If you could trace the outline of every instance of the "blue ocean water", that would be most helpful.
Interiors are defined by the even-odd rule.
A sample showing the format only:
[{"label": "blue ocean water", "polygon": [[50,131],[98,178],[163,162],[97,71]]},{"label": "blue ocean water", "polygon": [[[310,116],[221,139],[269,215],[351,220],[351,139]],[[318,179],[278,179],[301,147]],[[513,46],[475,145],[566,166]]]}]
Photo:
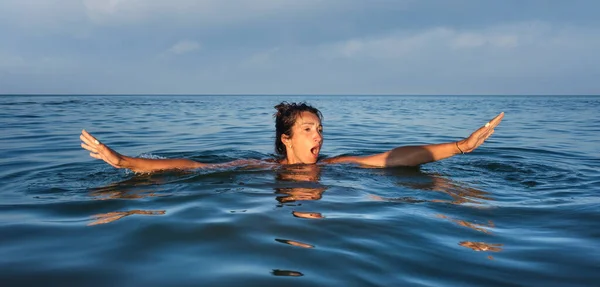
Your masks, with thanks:
[{"label": "blue ocean water", "polygon": [[[600,281],[600,144],[600,97],[426,96],[163,96],[0,96],[0,281],[3,286],[55,285],[84,286],[512,286],[597,286]],[[386,151],[397,146],[454,141],[465,137],[503,110],[507,114],[493,136],[475,152],[414,168],[370,169],[351,165],[257,166],[190,171],[173,171],[139,175],[112,167],[90,157],[80,146],[79,135],[84,128],[114,149],[126,155],[162,158],[188,158],[204,162],[223,162],[240,158],[273,159],[274,125],[273,106],[283,101],[307,101],[324,113],[324,157],[344,154],[363,155]]]}]

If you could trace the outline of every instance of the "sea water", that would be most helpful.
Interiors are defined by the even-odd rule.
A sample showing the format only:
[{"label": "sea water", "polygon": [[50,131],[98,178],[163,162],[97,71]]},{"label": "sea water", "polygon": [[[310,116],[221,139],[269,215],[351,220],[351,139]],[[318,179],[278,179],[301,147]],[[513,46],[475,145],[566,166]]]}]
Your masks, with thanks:
[{"label": "sea water", "polygon": [[[600,97],[563,96],[545,97],[491,96],[173,96],[113,96],[57,95],[53,96],[0,96],[0,281],[2,286],[385,286],[593,286],[600,283]],[[506,116],[491,138],[474,152],[414,168],[363,168],[355,165],[257,166],[138,174],[114,168],[91,157],[80,146],[79,134],[84,128],[116,151],[127,155],[157,158],[186,158],[209,163],[225,162],[242,158],[265,160],[274,159],[274,106],[282,101],[306,101],[324,113],[324,144],[321,156],[378,154],[398,146],[450,142],[464,138],[503,110]]]}]

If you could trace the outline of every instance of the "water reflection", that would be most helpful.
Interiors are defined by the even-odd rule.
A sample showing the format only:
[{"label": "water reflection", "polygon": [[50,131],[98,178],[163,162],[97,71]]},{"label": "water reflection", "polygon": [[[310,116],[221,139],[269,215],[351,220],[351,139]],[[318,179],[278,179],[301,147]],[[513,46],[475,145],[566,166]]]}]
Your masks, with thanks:
[{"label": "water reflection", "polygon": [[[491,235],[492,233],[486,228],[492,228],[496,225],[489,219],[487,224],[481,224],[473,223],[463,220],[453,219],[439,213],[437,216],[439,218],[446,219],[460,226],[466,227],[476,231]],[[491,244],[483,242],[463,241],[458,243],[461,246],[469,248],[475,251],[496,252],[501,252],[503,244]],[[491,260],[494,258],[490,255],[491,256],[486,257]]]},{"label": "water reflection", "polygon": [[491,244],[483,242],[464,241],[459,243],[460,246],[466,247],[471,249],[475,251],[483,251],[498,252],[502,251],[502,248],[503,244]]},{"label": "water reflection", "polygon": [[138,175],[125,180],[109,184],[105,186],[91,189],[89,195],[98,200],[117,199],[137,199],[158,196],[164,196],[169,194],[162,193],[161,185],[167,182],[166,177],[147,175]]},{"label": "water reflection", "polygon": [[[275,192],[277,195],[276,200],[283,205],[288,205],[295,202],[313,200],[320,200],[323,194],[327,188],[319,183],[321,172],[321,167],[317,165],[291,165],[287,166],[282,166],[276,170],[276,183]],[[314,219],[320,219],[325,217],[321,213],[316,212],[297,211],[293,210],[292,215],[297,218]],[[275,241],[293,246],[309,249],[314,248],[314,245],[294,240],[276,238]],[[272,274],[275,276],[289,276],[296,277],[303,276],[302,272],[290,270],[273,269]]]},{"label": "water reflection", "polygon": [[279,239],[275,239],[275,241],[286,244],[299,247],[306,248],[314,248],[314,246],[310,244],[305,243],[293,240]]},{"label": "water reflection", "polygon": [[150,210],[132,210],[130,211],[122,211],[112,212],[97,214],[93,216],[96,220],[88,224],[88,226],[110,223],[123,218],[127,216],[136,214],[139,215],[163,215],[167,212],[164,210],[158,210],[154,211]]},{"label": "water reflection", "polygon": [[[411,197],[389,198],[374,195],[370,195],[372,199],[392,202],[417,203],[433,202],[438,203],[464,204],[468,203],[470,207],[481,207],[487,201],[493,200],[489,195],[489,193],[446,178],[436,174],[425,174],[418,170],[410,169],[399,169],[395,170],[385,170],[386,174],[390,174],[401,179],[396,184],[413,189],[438,192],[450,196],[452,200],[440,199],[419,199]],[[457,219],[441,214],[436,214],[438,218],[447,220],[461,227],[465,227],[488,235],[492,235],[490,229],[495,227],[495,223],[488,219],[487,224],[474,223],[461,219]],[[469,248],[474,251],[481,252],[501,252],[503,244],[501,244],[469,241],[465,240],[458,243],[461,246]],[[491,255],[487,259],[494,259]]]},{"label": "water reflection", "polygon": [[442,214],[438,214],[437,216],[438,218],[447,219],[450,221],[455,223],[461,226],[467,227],[477,231],[482,232],[487,234],[491,234],[491,232],[490,231],[486,229],[486,227],[490,227],[491,228],[495,227],[494,223],[490,220],[488,220],[488,224],[486,225],[473,223],[463,220],[459,220],[450,218]]},{"label": "water reflection", "polygon": [[[485,202],[493,200],[488,192],[471,187],[436,174],[429,174],[413,169],[382,169],[378,170],[369,170],[369,172],[380,173],[393,180],[397,184],[415,190],[434,193],[423,194],[425,198],[413,197],[404,197],[388,198],[374,195],[370,197],[376,200],[407,203],[439,203],[466,204],[470,207],[482,206]],[[274,188],[277,201],[283,206],[301,206],[298,202],[320,200],[328,187],[320,184],[322,166],[316,165],[290,165],[278,167],[275,171],[275,177]],[[129,179],[91,190],[91,195],[97,199],[135,199],[163,195],[160,186],[169,182],[169,177],[163,176],[138,176]],[[131,210],[129,211],[117,211],[94,215],[95,220],[88,225],[106,224],[131,215],[164,215],[166,210]],[[491,229],[496,226],[491,220],[484,224],[471,222],[463,219],[453,218],[443,214],[436,214],[438,218],[451,222],[462,228],[465,227],[492,236]],[[459,245],[479,252],[502,252],[503,244],[478,242],[462,239],[457,241]],[[326,218],[321,212],[292,210],[292,216],[296,218],[309,219],[321,219]],[[275,241],[297,247],[311,249],[316,247],[312,244],[296,240],[275,238]],[[272,273],[277,276],[302,276],[301,272],[275,269]],[[430,198],[436,193],[450,197],[450,199],[436,198]]]},{"label": "water reflection", "polygon": [[275,189],[275,193],[283,196],[277,196],[275,199],[281,203],[288,203],[307,200],[317,200],[321,199],[323,194],[327,188],[319,183],[321,171],[321,167],[317,165],[291,165],[287,166],[283,166],[279,169],[277,171],[276,179],[279,184]]},{"label": "water reflection", "polygon": [[292,214],[295,217],[310,219],[320,219],[325,218],[321,213],[315,212],[307,212],[293,211]]},{"label": "water reflection", "polygon": [[297,271],[289,270],[274,269],[273,268],[272,273],[274,276],[289,276],[296,277],[303,276],[303,273]]},{"label": "water reflection", "polygon": [[470,187],[465,186],[456,182],[446,179],[440,176],[432,176],[431,178],[432,182],[429,189],[423,189],[444,193],[450,196],[453,200],[432,200],[435,202],[442,202],[454,204],[462,204],[466,203],[481,204],[482,202],[474,199],[488,200],[492,200],[492,199],[487,192]]},{"label": "water reflection", "polygon": [[[137,175],[133,177],[122,181],[109,184],[105,186],[90,189],[90,196],[97,200],[120,199],[140,199],[148,197],[161,196],[169,195],[161,192],[160,185],[166,183],[167,181],[165,176],[147,175]],[[167,212],[164,210],[141,210],[140,209],[125,211],[116,211],[92,215],[95,220],[87,225],[90,226],[110,223],[131,215],[163,215]]]},{"label": "water reflection", "polygon": [[468,203],[481,205],[483,202],[479,200],[489,201],[493,200],[486,191],[480,190],[449,179],[437,174],[426,174],[417,169],[388,169],[382,171],[385,175],[389,175],[398,178],[396,184],[407,188],[425,191],[432,191],[442,193],[451,197],[451,200],[443,199],[433,199],[429,200],[410,197],[389,198],[373,195],[371,197],[376,200],[390,201],[395,202],[417,203],[432,202],[458,204],[463,204]]}]

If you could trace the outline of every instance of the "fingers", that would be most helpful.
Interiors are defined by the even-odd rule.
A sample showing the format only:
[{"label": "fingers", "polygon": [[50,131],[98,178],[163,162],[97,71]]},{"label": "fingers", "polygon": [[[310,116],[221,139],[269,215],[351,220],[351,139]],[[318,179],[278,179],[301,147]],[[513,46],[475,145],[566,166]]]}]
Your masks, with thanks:
[{"label": "fingers", "polygon": [[504,116],[504,112],[502,112],[494,118],[489,122],[489,127],[492,129],[494,129],[502,120]]},{"label": "fingers", "polygon": [[89,145],[90,145],[93,143],[94,143],[98,142],[96,138],[95,138],[90,134],[87,131],[83,130],[82,131],[80,138],[83,141]]},{"label": "fingers", "polygon": [[101,152],[105,150],[103,145],[92,136],[84,130],[82,130],[82,134],[80,136],[80,140],[82,141],[81,146],[83,148],[89,151],[90,151],[90,156],[95,158],[97,159],[101,159],[105,161],[107,161],[105,157]]},{"label": "fingers", "polygon": [[81,143],[81,147],[91,152],[94,152],[95,154],[96,150],[96,149],[84,143]]},{"label": "fingers", "polygon": [[481,139],[486,139],[491,135],[490,132],[494,133],[493,132],[494,128],[501,122],[504,116],[504,112],[502,112],[485,124],[471,135],[474,135],[476,138]]},{"label": "fingers", "polygon": [[110,165],[116,168],[120,168],[119,163],[120,161],[119,154],[115,152],[107,146],[101,143],[94,137],[86,131],[82,130],[80,137],[81,142],[82,140],[81,147],[90,152],[90,156],[96,159],[99,159],[104,161]]},{"label": "fingers", "polygon": [[490,130],[494,129],[502,120],[504,116],[504,112],[502,112],[485,124],[482,128],[484,128]]},{"label": "fingers", "polygon": [[[85,149],[92,151],[91,149],[97,148],[100,143],[100,142],[86,131],[84,130],[82,130],[82,132],[80,136],[80,140],[83,142],[82,146]],[[86,146],[83,145],[84,143]]]},{"label": "fingers", "polygon": [[81,147],[89,151],[97,153],[102,150],[103,150],[104,146],[103,144],[102,144],[94,137],[86,131],[82,129],[82,132],[80,136],[80,140],[82,141]]},{"label": "fingers", "polygon": [[483,144],[494,132],[494,131],[495,130],[491,129],[481,135],[477,140],[474,148],[476,148]]},{"label": "fingers", "polygon": [[482,134],[481,134],[478,141],[480,141],[482,143],[486,140],[494,133],[494,129],[489,129]]},{"label": "fingers", "polygon": [[92,145],[92,141],[91,141],[82,134],[81,133],[80,137],[79,137],[82,142],[82,146],[84,144],[91,147]]},{"label": "fingers", "polygon": [[477,138],[481,138],[481,137],[484,133],[488,131],[488,127],[484,126],[481,127],[472,134]]}]

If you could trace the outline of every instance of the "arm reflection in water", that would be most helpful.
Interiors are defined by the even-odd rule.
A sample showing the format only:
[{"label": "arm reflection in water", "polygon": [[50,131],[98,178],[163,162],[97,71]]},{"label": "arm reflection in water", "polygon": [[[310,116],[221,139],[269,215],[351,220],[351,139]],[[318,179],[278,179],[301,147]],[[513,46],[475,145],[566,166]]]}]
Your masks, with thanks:
[{"label": "arm reflection in water", "polygon": [[166,210],[159,210],[155,211],[147,210],[132,210],[130,211],[123,211],[111,212],[93,215],[96,219],[95,221],[88,224],[88,226],[103,224],[109,223],[120,219],[127,216],[135,214],[142,215],[164,215]]},{"label": "arm reflection in water", "polygon": [[490,231],[486,229],[486,227],[490,227],[491,228],[495,227],[494,223],[490,220],[489,219],[488,224],[481,224],[473,223],[463,220],[459,220],[450,218],[442,214],[438,214],[437,217],[439,218],[446,219],[458,225],[469,228],[487,234],[491,234],[491,232]]},{"label": "arm reflection in water", "polygon": [[[493,244],[482,242],[463,241],[459,243],[459,245],[468,248],[472,249],[474,251],[478,252],[482,251],[487,252],[499,252],[503,250],[502,246],[504,245],[502,244]],[[494,256],[488,255],[487,258],[491,260],[494,260]]]},{"label": "arm reflection in water", "polygon": [[502,246],[504,245],[502,244],[490,244],[483,242],[478,242],[464,241],[459,243],[461,246],[469,248],[475,251],[483,251],[498,252],[502,251],[501,245]]},{"label": "arm reflection in water", "polygon": [[[458,204],[477,204],[469,206],[478,207],[483,203],[480,200],[490,201],[494,199],[489,196],[489,193],[446,178],[436,174],[427,174],[422,172],[418,169],[391,169],[382,171],[389,175],[399,177],[397,184],[413,189],[439,192],[450,196],[452,200],[435,199],[429,200],[409,197],[395,198],[387,198],[371,194],[371,198],[377,200],[393,202],[414,203],[423,203],[428,202]],[[493,235],[489,229],[494,228],[495,224],[489,219],[486,224],[473,223],[465,220],[458,219],[454,219],[442,214],[436,214],[438,218],[447,220],[459,226],[468,228],[488,235]],[[462,241],[457,244],[478,252],[499,252],[503,250],[503,244],[468,241]],[[491,255],[486,258],[493,260]]]},{"label": "arm reflection in water", "polygon": [[311,249],[312,248],[314,248],[314,245],[293,240],[279,239],[275,239],[275,241],[286,244],[299,247]]},{"label": "arm reflection in water", "polygon": [[272,275],[277,276],[286,276],[297,277],[304,276],[304,274],[300,272],[292,270],[287,270],[273,269],[271,273]]},{"label": "arm reflection in water", "polygon": [[[90,195],[95,199],[99,200],[116,199],[139,199],[149,197],[168,195],[163,193],[157,194],[157,192],[162,192],[159,186],[167,181],[164,174],[158,176],[154,175],[138,176],[121,181],[109,184],[105,186],[91,189]],[[110,223],[131,215],[163,215],[167,212],[164,210],[141,210],[137,209],[128,211],[117,211],[98,214],[93,215],[94,221],[88,224],[88,226]]]},{"label": "arm reflection in water", "polygon": [[394,198],[390,198],[374,195],[369,196],[375,200],[412,203],[436,202],[440,203],[463,204],[468,203],[477,204],[481,204],[479,200],[493,200],[486,191],[480,190],[452,180],[437,174],[429,174],[422,172],[417,168],[400,168],[379,170],[389,176],[393,176],[398,178],[397,184],[411,189],[415,189],[425,191],[433,191],[445,194],[451,197],[453,200],[439,199],[434,199],[428,200],[409,197]]},{"label": "arm reflection in water", "polygon": [[[113,199],[137,199],[158,196],[165,196],[170,194],[163,193],[163,190],[160,186],[168,181],[168,174],[147,174],[145,175],[137,175],[131,178],[109,184],[105,186],[90,189],[90,195],[96,199],[100,200]],[[180,177],[182,173],[174,173],[174,175]]]}]

